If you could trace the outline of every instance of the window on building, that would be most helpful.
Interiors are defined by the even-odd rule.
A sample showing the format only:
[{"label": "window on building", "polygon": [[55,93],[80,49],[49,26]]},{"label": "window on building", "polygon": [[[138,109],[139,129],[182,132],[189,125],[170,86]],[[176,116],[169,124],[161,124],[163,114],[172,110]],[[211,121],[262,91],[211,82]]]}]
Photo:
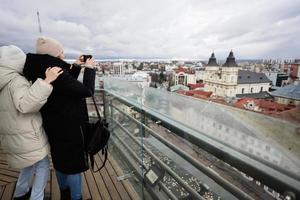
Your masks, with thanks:
[{"label": "window on building", "polygon": [[242,88],[242,94],[244,94],[244,88]]},{"label": "window on building", "polygon": [[261,93],[263,91],[263,87],[261,87],[260,90]]},{"label": "window on building", "polygon": [[251,88],[251,93],[253,93],[253,88]]}]

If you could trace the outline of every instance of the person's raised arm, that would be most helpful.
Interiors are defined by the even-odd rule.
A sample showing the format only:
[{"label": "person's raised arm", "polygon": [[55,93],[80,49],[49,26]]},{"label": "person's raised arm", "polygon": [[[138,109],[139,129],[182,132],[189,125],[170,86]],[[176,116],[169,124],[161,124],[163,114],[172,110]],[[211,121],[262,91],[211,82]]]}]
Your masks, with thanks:
[{"label": "person's raised arm", "polygon": [[17,110],[22,113],[29,113],[38,112],[45,103],[46,103],[47,99],[51,93],[53,88],[51,84],[49,84],[56,80],[58,76],[59,76],[64,72],[60,69],[62,68],[54,67],[52,68],[48,68],[45,73],[45,80],[38,78],[32,85],[27,81],[25,77],[21,77],[17,79],[18,80],[12,82],[12,86],[10,90],[11,92],[14,104]]},{"label": "person's raised arm", "polygon": [[71,75],[76,79],[77,79],[84,64],[83,60],[83,56],[81,54],[72,65],[71,63],[69,70],[68,71],[70,74]]},{"label": "person's raised arm", "polygon": [[92,57],[91,59],[87,59],[86,63],[85,64],[85,69],[83,79],[83,83],[92,93],[93,94],[94,94],[95,84],[95,77],[96,73],[95,68],[95,63]]}]

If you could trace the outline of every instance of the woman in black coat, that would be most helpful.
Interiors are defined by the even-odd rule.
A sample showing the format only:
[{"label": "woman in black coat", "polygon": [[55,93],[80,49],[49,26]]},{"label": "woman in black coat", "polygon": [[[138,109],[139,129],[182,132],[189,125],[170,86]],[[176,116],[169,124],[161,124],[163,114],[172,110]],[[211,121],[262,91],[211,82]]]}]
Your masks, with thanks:
[{"label": "woman in black coat", "polygon": [[48,100],[41,110],[43,120],[43,124],[48,137],[51,149],[52,160],[56,173],[61,192],[61,200],[71,193],[72,199],[81,199],[81,177],[80,173],[86,171],[89,167],[87,154],[85,150],[85,122],[89,120],[85,100],[85,98],[93,95],[95,82],[95,72],[93,59],[87,61],[89,67],[84,67],[83,84],[77,80],[81,67],[77,65],[70,65],[62,60],[63,56],[61,45],[56,45],[57,41],[50,38],[39,38],[37,44],[37,54],[27,54],[27,56],[23,72],[26,78],[31,81],[34,81],[38,78],[44,78],[44,70],[50,66],[58,66],[62,68],[63,72],[53,84],[53,91]]}]

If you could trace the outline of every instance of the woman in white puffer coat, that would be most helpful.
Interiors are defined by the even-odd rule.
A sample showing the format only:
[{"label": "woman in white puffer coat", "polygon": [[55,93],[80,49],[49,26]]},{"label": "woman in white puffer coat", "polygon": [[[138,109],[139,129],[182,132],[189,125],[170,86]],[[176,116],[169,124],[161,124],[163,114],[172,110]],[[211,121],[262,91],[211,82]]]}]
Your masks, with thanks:
[{"label": "woman in white puffer coat", "polygon": [[[46,102],[52,91],[52,87],[51,83],[63,72],[58,67],[48,68],[45,73],[45,79],[38,79],[32,84],[28,82],[26,78],[22,76],[23,67],[25,62],[26,56],[22,50],[15,46],[4,46],[0,47],[0,140],[1,148],[7,156],[9,167],[14,168],[21,169],[15,190],[14,199],[28,199],[28,198],[36,200],[44,198],[44,189],[47,183],[49,171],[49,162],[48,158],[49,148],[47,137],[42,126],[42,119],[39,110]],[[31,192],[29,189],[34,173],[35,177]]]}]

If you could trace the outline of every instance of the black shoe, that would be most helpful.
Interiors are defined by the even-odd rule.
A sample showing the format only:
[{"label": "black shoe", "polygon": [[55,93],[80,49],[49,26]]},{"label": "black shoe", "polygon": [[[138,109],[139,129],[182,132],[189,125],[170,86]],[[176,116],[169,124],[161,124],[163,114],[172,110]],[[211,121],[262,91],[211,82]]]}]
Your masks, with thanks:
[{"label": "black shoe", "polygon": [[71,200],[71,195],[70,190],[71,189],[67,188],[63,190],[61,190],[61,198],[59,199],[64,200]]},{"label": "black shoe", "polygon": [[31,187],[30,189],[25,195],[18,197],[14,197],[14,200],[29,200],[30,199],[31,191]]}]

